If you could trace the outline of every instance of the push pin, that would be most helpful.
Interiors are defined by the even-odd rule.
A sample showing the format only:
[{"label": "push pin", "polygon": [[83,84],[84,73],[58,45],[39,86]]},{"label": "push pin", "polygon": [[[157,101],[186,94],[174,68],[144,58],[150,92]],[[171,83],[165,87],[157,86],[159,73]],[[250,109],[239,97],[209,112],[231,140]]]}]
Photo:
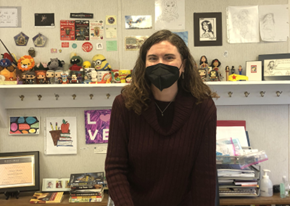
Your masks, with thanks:
[{"label": "push pin", "polygon": [[250,93],[246,91],[245,93],[244,91],[245,97],[249,97],[248,96]]},{"label": "push pin", "polygon": [[76,94],[74,94],[72,95],[73,99],[74,101],[76,97]]},{"label": "push pin", "polygon": [[228,93],[229,97],[232,97],[233,92],[229,91]]},{"label": "push pin", "polygon": [[107,98],[108,100],[110,96],[110,94],[109,93],[106,94]]},{"label": "push pin", "polygon": [[56,100],[58,100],[59,96],[60,95],[56,94],[55,95]]},{"label": "push pin", "polygon": [[282,91],[276,91],[277,97],[281,97],[280,96],[282,93]]},{"label": "push pin", "polygon": [[92,99],[94,95],[92,94],[89,95],[91,100],[92,100]]},{"label": "push pin", "polygon": [[41,100],[42,96],[43,95],[37,95],[39,102]]},{"label": "push pin", "polygon": [[265,93],[265,91],[261,91],[260,93],[261,97],[264,97]]},{"label": "push pin", "polygon": [[20,98],[22,102],[24,98],[24,95],[21,95],[19,96]]}]

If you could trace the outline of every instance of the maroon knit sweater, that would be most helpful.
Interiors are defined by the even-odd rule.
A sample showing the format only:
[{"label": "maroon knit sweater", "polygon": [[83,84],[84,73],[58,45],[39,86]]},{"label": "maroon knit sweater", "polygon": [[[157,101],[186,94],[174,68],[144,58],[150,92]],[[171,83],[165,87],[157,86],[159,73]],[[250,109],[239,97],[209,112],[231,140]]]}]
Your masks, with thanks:
[{"label": "maroon knit sweater", "polygon": [[160,126],[156,113],[157,111],[153,98],[148,109],[140,115],[126,109],[122,95],[117,96],[113,103],[110,127],[108,148],[105,166],[106,173],[109,189],[109,193],[116,206],[213,206],[215,200],[216,178],[216,163],[215,159],[216,141],[216,106],[211,98],[197,105],[196,100],[193,96],[182,92],[178,92],[174,104],[174,116],[171,127],[166,130]]}]

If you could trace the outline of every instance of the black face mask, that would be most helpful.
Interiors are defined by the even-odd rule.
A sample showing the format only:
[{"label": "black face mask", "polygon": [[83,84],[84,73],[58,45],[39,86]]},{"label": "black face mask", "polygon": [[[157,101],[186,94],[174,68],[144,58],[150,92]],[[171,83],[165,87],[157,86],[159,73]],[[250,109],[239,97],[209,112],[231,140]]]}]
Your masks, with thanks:
[{"label": "black face mask", "polygon": [[161,91],[166,88],[170,87],[171,86],[178,80],[179,76],[179,68],[174,66],[167,65],[165,64],[160,63],[155,65],[147,67],[145,73],[145,77],[154,85]]}]

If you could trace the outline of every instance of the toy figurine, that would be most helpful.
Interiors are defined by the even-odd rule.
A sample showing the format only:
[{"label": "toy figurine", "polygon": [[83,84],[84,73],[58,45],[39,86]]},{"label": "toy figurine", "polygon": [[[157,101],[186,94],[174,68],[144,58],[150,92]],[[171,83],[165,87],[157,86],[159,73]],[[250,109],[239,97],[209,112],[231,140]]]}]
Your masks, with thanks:
[{"label": "toy figurine", "polygon": [[26,76],[26,72],[24,72],[21,74],[21,78],[22,79],[18,80],[18,84],[25,84]]},{"label": "toy figurine", "polygon": [[225,69],[226,75],[226,81],[228,81],[229,71],[230,70],[228,65],[227,67],[226,65]]},{"label": "toy figurine", "polygon": [[5,81],[15,81],[17,80],[16,73],[16,67],[11,62],[9,59],[1,59],[0,62],[0,75],[3,75],[5,77]]},{"label": "toy figurine", "polygon": [[213,81],[217,81],[218,79],[218,72],[215,70],[211,70],[209,73],[210,80]]},{"label": "toy figurine", "polygon": [[84,61],[83,64],[83,68],[85,68],[86,69],[91,67],[91,63],[88,61]]},{"label": "toy figurine", "polygon": [[205,68],[199,68],[198,71],[201,78],[204,83],[207,79],[207,72]]},{"label": "toy figurine", "polygon": [[222,77],[220,71],[219,73],[219,68],[218,68],[221,64],[219,60],[218,59],[214,59],[211,64],[212,70],[218,71],[217,72],[217,80],[220,81],[221,81]]},{"label": "toy figurine", "polygon": [[72,56],[72,59],[71,57],[70,62],[72,65],[69,69],[72,71],[81,71],[83,63],[83,59],[79,56]]},{"label": "toy figurine", "polygon": [[242,75],[242,66],[240,64],[238,69],[239,75]]},{"label": "toy figurine", "polygon": [[28,84],[35,84],[35,72],[33,71],[28,71],[27,73],[26,71],[25,83]]},{"label": "toy figurine", "polygon": [[40,84],[45,84],[46,82],[46,72],[44,71],[38,71],[36,74],[37,83]]},{"label": "toy figurine", "polygon": [[200,68],[208,68],[209,64],[208,66],[208,62],[206,56],[202,55],[204,56],[201,56],[200,61]]},{"label": "toy figurine", "polygon": [[18,61],[18,64],[17,65],[19,70],[23,71],[22,72],[31,70],[35,65],[35,61],[34,60],[31,56],[27,55],[22,56]]},{"label": "toy figurine", "polygon": [[76,74],[73,73],[71,76],[71,80],[70,83],[78,83],[77,77]]},{"label": "toy figurine", "polygon": [[61,76],[62,79],[60,81],[61,84],[65,84],[69,83],[69,80],[67,78],[68,75],[66,73],[62,73]]},{"label": "toy figurine", "polygon": [[97,82],[97,71],[93,70],[91,70],[89,74],[90,76],[91,81],[90,84],[96,84]]},{"label": "toy figurine", "polygon": [[64,72],[61,70],[56,70],[54,74],[54,83],[56,84],[60,84],[61,78],[62,80],[61,74]]},{"label": "toy figurine", "polygon": [[49,59],[51,60],[47,65],[48,69],[50,70],[54,70],[54,71],[58,70],[62,70],[63,66],[65,63],[64,61],[61,61],[57,58],[53,58]]},{"label": "toy figurine", "polygon": [[54,82],[54,73],[56,73],[52,70],[47,70],[46,74],[47,80],[47,84],[53,84]]},{"label": "toy figurine", "polygon": [[84,79],[83,83],[86,84],[88,84],[92,81],[88,78],[90,77],[86,74],[85,76],[84,74]]},{"label": "toy figurine", "polygon": [[235,69],[233,65],[231,69],[231,74],[235,74]]},{"label": "toy figurine", "polygon": [[111,68],[110,64],[109,64],[104,56],[100,54],[95,55],[92,59],[93,67],[94,67],[96,71],[102,71],[111,70]]}]

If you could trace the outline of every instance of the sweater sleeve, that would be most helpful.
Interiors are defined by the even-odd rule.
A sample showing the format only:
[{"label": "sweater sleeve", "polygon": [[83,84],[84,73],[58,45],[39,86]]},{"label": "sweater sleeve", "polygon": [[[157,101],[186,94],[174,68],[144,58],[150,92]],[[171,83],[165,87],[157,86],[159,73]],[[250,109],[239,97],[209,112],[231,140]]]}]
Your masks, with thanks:
[{"label": "sweater sleeve", "polygon": [[130,192],[129,183],[127,179],[128,167],[128,138],[126,130],[126,117],[124,116],[126,111],[121,95],[116,97],[113,103],[111,114],[109,136],[108,147],[105,165],[106,176],[108,184],[109,190],[109,194],[116,206],[134,206]]},{"label": "sweater sleeve", "polygon": [[213,206],[215,202],[216,182],[216,123],[217,119],[216,114],[216,108],[214,104],[209,108],[210,113],[205,124],[206,125],[203,131],[203,134],[194,168],[193,167],[192,180],[192,199],[193,205],[204,205]]}]

